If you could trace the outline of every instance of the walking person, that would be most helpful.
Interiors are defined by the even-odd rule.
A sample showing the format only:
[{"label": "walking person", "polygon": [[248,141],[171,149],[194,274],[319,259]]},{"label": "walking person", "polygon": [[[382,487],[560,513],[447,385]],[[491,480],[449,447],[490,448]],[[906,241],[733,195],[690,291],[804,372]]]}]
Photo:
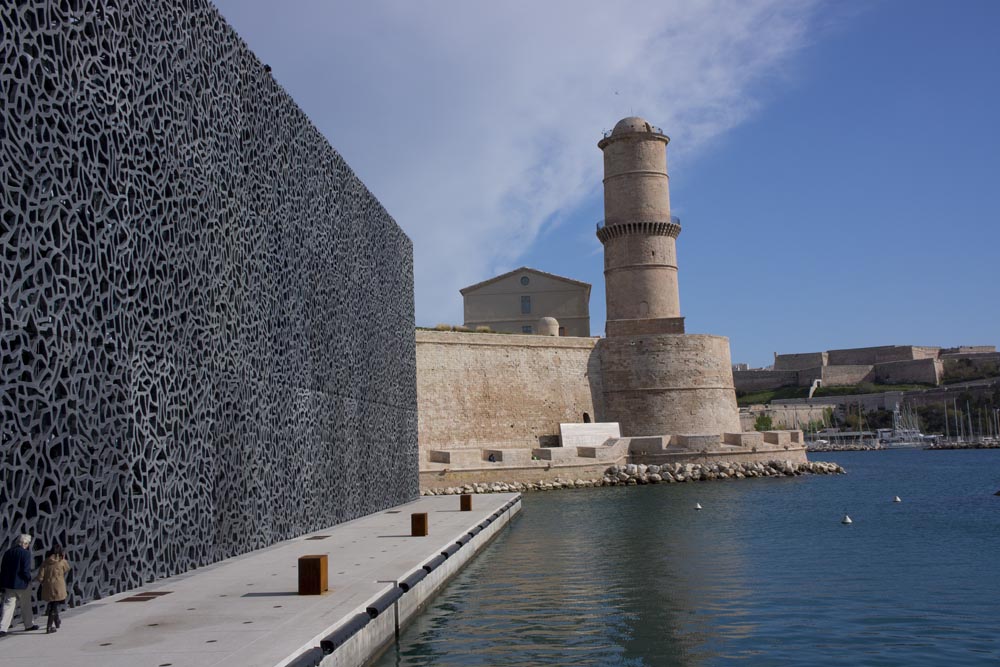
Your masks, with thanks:
[{"label": "walking person", "polygon": [[0,612],[0,636],[4,636],[11,625],[16,605],[20,605],[21,618],[27,631],[38,630],[38,626],[33,624],[33,615],[31,595],[31,553],[29,549],[32,542],[32,535],[23,534],[18,536],[14,544],[5,553],[0,564],[0,586],[3,590],[2,605]]},{"label": "walking person", "polygon": [[54,545],[48,554],[40,570],[37,578],[40,583],[40,598],[47,603],[46,613],[47,617],[46,633],[54,633],[61,625],[59,614],[60,605],[65,602],[67,595],[65,576],[70,569],[70,565],[64,556],[62,546]]}]

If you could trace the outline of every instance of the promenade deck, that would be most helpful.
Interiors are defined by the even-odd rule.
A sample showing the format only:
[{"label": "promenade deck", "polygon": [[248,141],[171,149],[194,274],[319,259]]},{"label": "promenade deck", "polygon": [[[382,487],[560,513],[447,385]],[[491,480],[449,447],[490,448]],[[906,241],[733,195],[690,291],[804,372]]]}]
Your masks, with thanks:
[{"label": "promenade deck", "polygon": [[[24,632],[17,614],[15,631],[0,641],[0,664],[4,667],[207,667],[211,666],[274,667],[286,664],[305,650],[318,646],[319,642],[401,581],[520,495],[509,493],[473,496],[473,511],[460,512],[458,496],[422,497],[416,501],[303,536],[81,606],[63,613],[63,626],[56,634],[44,633],[45,618],[36,618],[43,630]],[[520,503],[513,504],[446,561],[448,565],[403,596],[409,618],[520,509]],[[297,560],[301,555],[326,553],[329,560],[329,592],[319,596],[298,596]],[[337,648],[322,664],[358,664],[384,644],[390,613],[382,614],[380,635],[365,638],[362,646]],[[410,537],[410,514],[427,511],[430,531],[428,537]],[[160,593],[145,598],[139,593]]]}]

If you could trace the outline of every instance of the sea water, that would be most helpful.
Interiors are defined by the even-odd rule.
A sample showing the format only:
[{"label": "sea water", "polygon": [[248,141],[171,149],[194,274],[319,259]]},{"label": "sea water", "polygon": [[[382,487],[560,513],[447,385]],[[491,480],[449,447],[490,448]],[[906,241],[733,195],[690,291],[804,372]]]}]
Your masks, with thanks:
[{"label": "sea water", "polygon": [[[441,593],[378,662],[379,666],[402,665],[991,665],[1000,664],[1000,495],[1000,450],[892,451],[815,454],[812,459],[840,462],[849,474],[566,490],[524,494],[521,515]],[[842,525],[843,514],[850,514],[854,524]]]}]

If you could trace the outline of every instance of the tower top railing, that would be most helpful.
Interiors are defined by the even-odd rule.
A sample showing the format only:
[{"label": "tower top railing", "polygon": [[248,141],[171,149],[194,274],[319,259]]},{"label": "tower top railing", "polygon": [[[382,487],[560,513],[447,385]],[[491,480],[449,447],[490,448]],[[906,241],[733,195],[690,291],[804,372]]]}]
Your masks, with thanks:
[{"label": "tower top railing", "polygon": [[[664,133],[662,128],[655,126],[649,125],[648,133],[663,135]],[[604,130],[602,134],[604,139],[610,138],[615,130]]]}]

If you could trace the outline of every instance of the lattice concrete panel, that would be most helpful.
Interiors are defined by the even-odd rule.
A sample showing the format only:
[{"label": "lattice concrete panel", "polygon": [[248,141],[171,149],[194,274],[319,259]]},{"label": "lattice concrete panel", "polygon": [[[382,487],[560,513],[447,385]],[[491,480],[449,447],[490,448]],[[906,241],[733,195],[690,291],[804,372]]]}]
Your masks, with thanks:
[{"label": "lattice concrete panel", "polygon": [[33,532],[39,551],[55,541],[67,546],[72,561],[71,602],[99,597],[409,500],[418,494],[411,242],[210,4],[203,0],[20,0],[0,4],[0,311],[2,315],[0,533]]}]

